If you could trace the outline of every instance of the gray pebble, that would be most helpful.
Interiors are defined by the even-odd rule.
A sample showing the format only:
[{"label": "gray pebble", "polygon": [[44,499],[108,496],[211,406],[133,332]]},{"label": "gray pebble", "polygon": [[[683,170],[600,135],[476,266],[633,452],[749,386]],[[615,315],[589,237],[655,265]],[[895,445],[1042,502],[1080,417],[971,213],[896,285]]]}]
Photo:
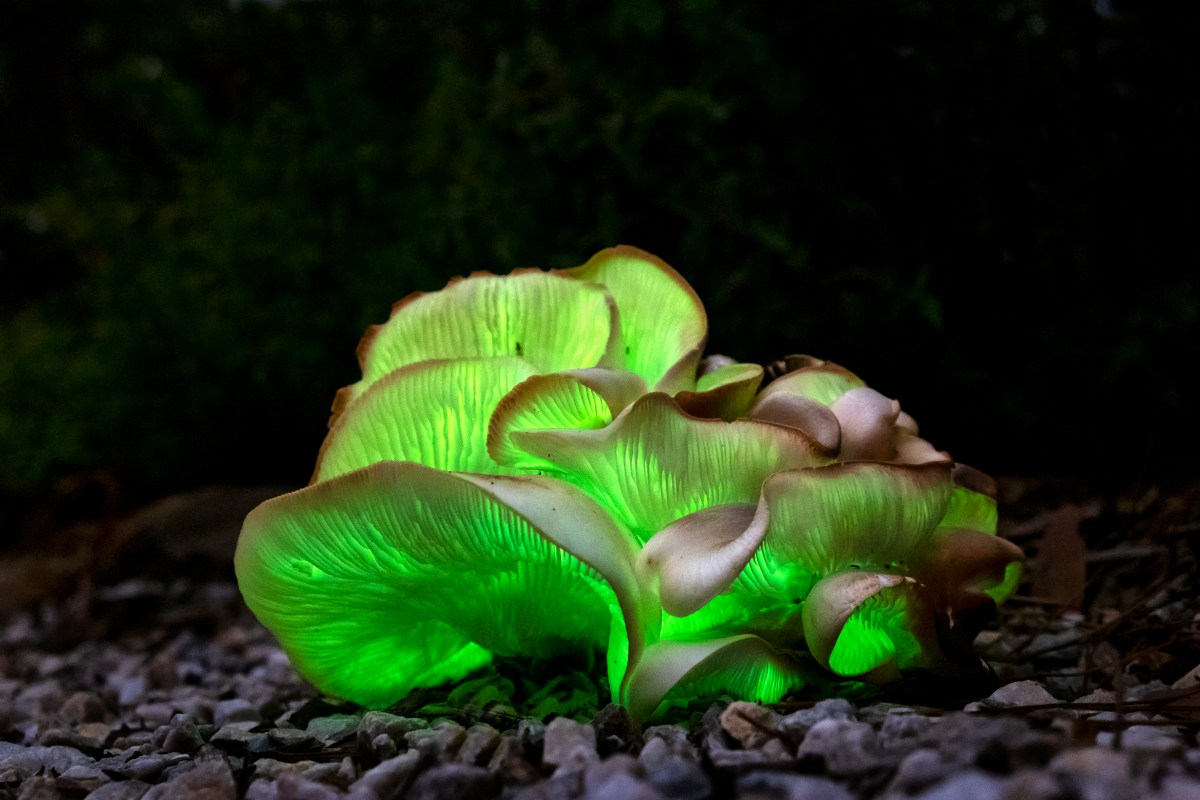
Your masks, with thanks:
[{"label": "gray pebble", "polygon": [[[335,800],[343,796],[337,791],[331,787],[293,773],[284,773],[274,784],[263,781],[255,782],[265,784],[265,788],[255,795],[254,800]],[[251,800],[249,790],[246,799]]]},{"label": "gray pebble", "polygon": [[1181,755],[1186,746],[1180,737],[1178,728],[1163,726],[1133,725],[1121,731],[1119,738],[1116,732],[1104,731],[1096,735],[1096,744],[1115,748],[1118,744],[1123,750],[1166,755]]},{"label": "gray pebble", "polygon": [[429,724],[425,720],[403,717],[380,711],[368,711],[363,716],[358,725],[360,740],[368,743],[381,733],[385,733],[395,741],[400,741],[408,732],[428,728]]},{"label": "gray pebble", "polygon": [[893,713],[883,717],[878,734],[878,745],[881,750],[892,752],[906,752],[912,750],[934,724],[929,717],[915,713]]},{"label": "gray pebble", "polygon": [[85,800],[141,800],[152,787],[149,783],[138,780],[128,780],[124,781],[115,781],[104,785],[92,791],[86,796]]},{"label": "gray pebble", "polygon": [[595,785],[588,786],[583,795],[584,800],[663,800],[663,795],[655,787],[641,779],[627,772],[616,772],[606,777],[604,781]]},{"label": "gray pebble", "polygon": [[[712,781],[693,757],[684,756],[668,751],[660,757],[644,760],[646,780],[666,797],[676,800],[704,800],[712,795]],[[663,742],[661,738],[652,741]]]},{"label": "gray pebble", "polygon": [[228,765],[223,762],[214,761],[196,762],[193,769],[172,775],[168,781],[153,787],[145,796],[145,800],[175,800],[175,798],[197,798],[197,800],[236,800],[237,792],[235,781]]},{"label": "gray pebble", "polygon": [[211,743],[228,752],[240,755],[246,752],[252,733],[239,726],[246,723],[235,723],[225,726],[214,733],[210,739]]},{"label": "gray pebble", "polygon": [[288,751],[305,749],[316,745],[316,741],[307,732],[291,728],[274,728],[268,731],[268,736],[273,746],[278,749]]},{"label": "gray pebble", "polygon": [[1081,800],[1116,800],[1136,796],[1135,788],[1130,775],[1129,759],[1127,754],[1102,747],[1089,747],[1067,750],[1055,757],[1049,766],[1049,771],[1060,776]]},{"label": "gray pebble", "polygon": [[980,707],[1003,708],[1045,705],[1060,702],[1052,695],[1038,682],[1031,680],[1025,680],[1007,684],[997,689],[992,695],[976,704],[969,704],[965,710],[976,710]]},{"label": "gray pebble", "polygon": [[1172,776],[1164,779],[1157,792],[1152,795],[1153,800],[1194,800],[1200,796],[1200,781],[1193,777],[1177,776]]},{"label": "gray pebble", "polygon": [[[399,753],[396,742],[386,733],[379,733],[370,743],[370,749],[377,759],[381,761],[388,760]],[[427,738],[429,742],[428,753],[431,757],[435,755],[435,749],[432,732],[420,732],[428,734]],[[416,748],[421,749],[417,743]]]},{"label": "gray pebble", "polygon": [[60,782],[64,787],[69,786],[74,792],[91,791],[112,781],[102,770],[95,766],[76,765],[71,767],[59,776]]},{"label": "gray pebble", "polygon": [[576,722],[565,717],[558,717],[545,726],[544,737],[543,764],[570,771],[583,768],[589,763],[599,759],[595,730],[590,724]]},{"label": "gray pebble", "polygon": [[716,737],[710,734],[706,740],[708,755],[714,766],[729,769],[743,769],[759,766],[784,766],[794,764],[795,758],[781,739],[775,738],[768,740],[762,747],[750,750],[726,748]]},{"label": "gray pebble", "polygon": [[260,779],[275,780],[285,774],[302,774],[317,763],[309,760],[295,762],[289,762],[271,758],[262,758],[254,762],[254,779]]},{"label": "gray pebble", "polygon": [[820,777],[779,772],[758,771],[746,773],[738,778],[738,796],[743,800],[854,800],[854,796],[844,787],[828,779]]},{"label": "gray pebble", "polygon": [[0,783],[13,783],[30,778],[39,772],[43,767],[43,761],[38,749],[0,741]]},{"label": "gray pebble", "polygon": [[838,719],[847,720],[855,718],[855,710],[852,704],[840,698],[819,701],[813,707],[794,712],[783,717],[777,725],[778,730],[787,737],[795,744],[799,744],[810,729],[818,722],[828,719]]},{"label": "gray pebble", "polygon": [[518,723],[517,732],[517,736],[520,742],[527,752],[535,748],[540,748],[543,746],[545,731],[545,726],[540,720],[526,719],[521,719]]},{"label": "gray pebble", "polygon": [[868,724],[848,719],[827,718],[818,722],[810,728],[797,750],[796,756],[801,762],[819,760],[830,774],[836,776],[860,775],[874,768],[879,762],[876,756],[876,735],[874,729]]},{"label": "gray pebble", "polygon": [[168,724],[177,711],[173,704],[156,702],[154,703],[144,703],[137,706],[134,710],[134,716],[139,718],[147,725],[164,725]]},{"label": "gray pebble", "polygon": [[212,715],[213,723],[219,727],[238,722],[253,722],[257,723],[262,721],[262,717],[258,709],[243,698],[237,697],[231,699],[217,702],[213,708]]},{"label": "gray pebble", "polygon": [[937,750],[929,748],[920,748],[909,753],[900,763],[888,788],[908,794],[914,794],[942,780],[949,774],[951,767]]},{"label": "gray pebble", "polygon": [[320,783],[344,789],[349,787],[356,777],[353,764],[348,757],[337,763],[316,763],[304,770],[302,776],[306,779]]},{"label": "gray pebble", "polygon": [[171,753],[188,753],[195,752],[203,745],[204,741],[191,717],[183,714],[177,714],[171,720],[160,742],[156,734],[156,742],[163,751]]},{"label": "gray pebble", "polygon": [[62,705],[64,699],[59,680],[43,680],[31,684],[20,690],[13,700],[13,707],[15,711],[26,717],[36,717],[50,713]]},{"label": "gray pebble", "polygon": [[168,755],[156,753],[134,757],[115,770],[124,777],[140,780],[155,780],[165,769],[188,759],[184,754],[174,754]]},{"label": "gray pebble", "polygon": [[644,777],[645,769],[637,759],[630,755],[623,753],[617,753],[605,759],[593,762],[584,769],[583,784],[585,790],[590,790],[606,782],[614,775],[620,773],[632,775],[638,778]]},{"label": "gray pebble", "polygon": [[1000,800],[1005,787],[1004,781],[990,774],[977,770],[972,770],[953,775],[940,783],[915,796],[919,800],[962,800],[966,798],[973,800]]},{"label": "gray pebble", "polygon": [[147,681],[145,675],[136,675],[126,679],[121,682],[118,692],[118,703],[123,707],[135,706],[140,703],[145,696],[147,689]]},{"label": "gray pebble", "polygon": [[484,768],[465,764],[443,764],[432,767],[419,775],[405,796],[407,800],[440,800],[444,798],[455,798],[459,800],[484,800],[495,795],[499,788],[496,778]]},{"label": "gray pebble", "polygon": [[465,739],[458,751],[455,760],[464,764],[479,766],[486,765],[499,744],[501,737],[499,732],[490,725],[478,724],[467,729]]},{"label": "gray pebble", "polygon": [[1043,770],[1026,769],[1018,772],[1008,781],[1001,796],[1001,800],[1060,800],[1069,795],[1054,776]]},{"label": "gray pebble", "polygon": [[310,736],[327,744],[339,742],[355,734],[360,723],[360,717],[354,715],[337,714],[310,720],[305,730]]},{"label": "gray pebble", "polygon": [[380,763],[365,773],[351,786],[351,795],[362,798],[378,798],[386,800],[399,794],[416,773],[423,761],[421,754],[417,751],[411,750]]},{"label": "gray pebble", "polygon": [[668,751],[683,755],[696,756],[696,750],[689,740],[687,731],[677,725],[659,725],[646,728],[643,734],[643,741],[647,746],[656,740],[660,740],[666,744]]}]

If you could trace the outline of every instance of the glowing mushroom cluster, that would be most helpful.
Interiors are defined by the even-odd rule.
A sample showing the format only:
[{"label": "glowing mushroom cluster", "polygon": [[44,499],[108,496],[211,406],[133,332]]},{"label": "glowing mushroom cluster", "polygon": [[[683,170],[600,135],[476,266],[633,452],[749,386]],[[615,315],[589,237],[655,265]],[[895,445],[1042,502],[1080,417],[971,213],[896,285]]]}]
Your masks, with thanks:
[{"label": "glowing mushroom cluster", "polygon": [[938,674],[983,667],[968,645],[985,617],[1016,588],[1023,562],[1019,549],[998,537],[989,480],[930,447],[899,406],[838,365],[803,356],[785,358],[766,385],[762,367],[701,355],[708,329],[704,309],[690,286],[667,264],[633,247],[605,249],[579,268],[557,271],[522,270],[503,276],[479,273],[397,303],[388,322],[370,329],[358,349],[363,378],[339,393],[311,486],[264,503],[247,517],[235,559],[246,603],[277,637],[300,672],[323,691],[372,707],[386,707],[413,689],[460,678],[497,655],[548,656],[574,649],[604,649],[612,695],[641,719],[697,697],[722,693],[769,703],[806,684],[885,682],[907,674]]}]

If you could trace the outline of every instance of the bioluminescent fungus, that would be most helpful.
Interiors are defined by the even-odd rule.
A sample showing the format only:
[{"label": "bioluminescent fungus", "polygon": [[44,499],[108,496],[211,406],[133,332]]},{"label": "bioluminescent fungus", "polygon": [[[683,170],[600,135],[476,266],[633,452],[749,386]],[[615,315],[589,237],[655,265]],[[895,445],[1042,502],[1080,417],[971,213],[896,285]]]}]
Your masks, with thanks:
[{"label": "bioluminescent fungus", "polygon": [[322,691],[372,707],[386,707],[414,688],[459,679],[497,655],[548,657],[570,650],[603,650],[612,696],[643,720],[674,704],[721,693],[768,703],[808,684],[839,688],[986,668],[968,646],[992,610],[1015,591],[1023,563],[1020,549],[995,535],[996,510],[988,479],[929,446],[898,405],[837,364],[793,355],[767,371],[718,356],[701,359],[708,328],[702,304],[687,283],[665,263],[634,248],[617,246],[574,269],[473,275],[397,303],[388,322],[370,329],[358,350],[363,379],[339,392],[310,487],[265,502],[246,518],[235,566],[244,600],[281,643],[299,671]]}]

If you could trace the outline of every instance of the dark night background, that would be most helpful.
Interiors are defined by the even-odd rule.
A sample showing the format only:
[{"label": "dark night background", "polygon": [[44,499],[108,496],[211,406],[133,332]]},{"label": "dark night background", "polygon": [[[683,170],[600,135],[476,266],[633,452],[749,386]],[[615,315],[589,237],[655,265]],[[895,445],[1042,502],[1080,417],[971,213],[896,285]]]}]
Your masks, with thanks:
[{"label": "dark night background", "polygon": [[1190,388],[1200,358],[1197,216],[1200,5],[1080,0],[941,0],[852,3],[657,2],[199,2],[6,0],[0,7],[0,539],[195,485],[303,483],[311,470],[334,390],[358,377],[353,350],[366,324],[383,321],[393,300],[472,270],[575,266],[606,245],[632,243],[664,258],[689,279],[709,308],[711,350],[760,363],[797,351],[837,360],[904,404],[936,445],[993,474],[1070,474],[1105,487],[1192,477],[1199,438]]}]

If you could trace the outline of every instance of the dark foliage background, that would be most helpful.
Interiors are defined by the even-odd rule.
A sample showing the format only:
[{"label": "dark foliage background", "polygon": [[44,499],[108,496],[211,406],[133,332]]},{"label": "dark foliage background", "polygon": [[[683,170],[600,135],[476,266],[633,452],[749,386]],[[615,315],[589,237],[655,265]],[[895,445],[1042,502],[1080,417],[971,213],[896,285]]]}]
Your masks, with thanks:
[{"label": "dark foliage background", "polygon": [[1080,0],[944,0],[775,4],[705,0],[582,2],[202,2],[6,0],[0,8],[0,531],[14,531],[94,482],[127,501],[198,483],[306,480],[335,388],[357,379],[353,348],[364,326],[385,318],[391,301],[472,270],[573,266],[608,244],[632,243],[666,258],[692,281],[710,311],[712,350],[759,362],[802,351],[839,361],[905,404],[935,443],[989,472],[1073,472],[1112,484],[1187,472],[1199,440],[1190,389],[1200,350],[1196,189],[1200,6]]}]

